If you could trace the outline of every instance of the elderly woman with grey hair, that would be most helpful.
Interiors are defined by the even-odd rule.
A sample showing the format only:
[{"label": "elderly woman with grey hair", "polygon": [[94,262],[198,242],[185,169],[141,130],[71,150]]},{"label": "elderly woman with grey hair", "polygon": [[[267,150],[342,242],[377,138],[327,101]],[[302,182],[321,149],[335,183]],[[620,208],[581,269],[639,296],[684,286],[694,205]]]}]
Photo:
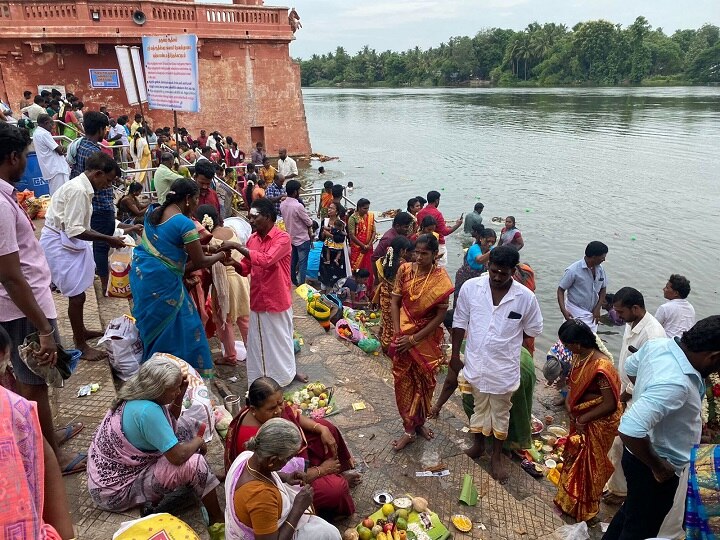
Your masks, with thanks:
[{"label": "elderly woman with grey hair", "polygon": [[211,538],[223,529],[224,515],[220,508],[216,491],[219,481],[213,473],[204,455],[207,450],[203,437],[204,425],[198,427],[197,422],[180,416],[184,395],[188,385],[177,363],[168,358],[152,357],[140,367],[139,372],[124,384],[95,434],[88,455],[88,488],[93,501],[102,509],[115,512],[122,512],[146,503],[157,504],[168,494],[183,487],[190,487],[201,500],[209,515]]},{"label": "elderly woman with grey hair", "polygon": [[[340,540],[340,533],[335,527],[312,513],[313,488],[306,484],[298,488],[305,481],[304,462],[293,458],[300,452],[303,439],[299,429],[290,421],[280,418],[272,418],[262,425],[256,435],[246,443],[247,450],[237,457],[230,468],[226,480],[226,538],[245,540]],[[285,467],[291,461],[298,464],[294,471],[288,472],[292,467]]]}]

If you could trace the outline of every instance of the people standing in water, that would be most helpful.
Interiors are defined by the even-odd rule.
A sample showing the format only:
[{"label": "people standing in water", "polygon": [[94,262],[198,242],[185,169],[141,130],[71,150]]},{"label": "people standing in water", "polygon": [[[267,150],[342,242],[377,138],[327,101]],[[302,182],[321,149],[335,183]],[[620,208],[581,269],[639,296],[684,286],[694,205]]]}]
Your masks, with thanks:
[{"label": "people standing in water", "polygon": [[447,266],[447,253],[445,241],[445,237],[456,231],[463,224],[463,215],[460,216],[453,226],[449,228],[443,215],[438,209],[440,202],[440,193],[437,191],[430,191],[427,195],[428,206],[420,210],[416,217],[420,223],[426,215],[434,218],[437,224],[435,229],[439,235],[439,258],[438,262],[439,266],[443,267]]},{"label": "people standing in water", "polygon": [[[466,452],[474,460],[485,454],[486,436],[492,440],[491,474],[501,483],[507,482],[509,472],[502,460],[502,446],[508,434],[512,395],[520,384],[520,353],[524,335],[535,337],[542,332],[543,321],[538,302],[533,292],[512,278],[519,261],[519,252],[505,245],[492,250],[489,260],[489,275],[468,280],[461,289],[453,317],[452,352],[449,371],[441,393],[431,412],[431,417],[437,417],[442,407],[459,385],[463,393],[472,392],[474,400],[474,410],[470,423],[470,429],[476,441]],[[464,364],[460,361],[460,351],[463,340],[467,336]]]},{"label": "people standing in water", "polygon": [[452,282],[445,269],[435,263],[439,248],[438,240],[428,234],[418,237],[415,247],[415,263],[401,265],[397,273],[392,293],[391,310],[394,336],[388,351],[392,364],[396,402],[403,424],[404,434],[392,444],[397,452],[415,440],[418,434],[429,441],[435,436],[425,423],[430,414],[432,396],[436,385],[436,372],[446,358],[442,346],[444,335],[442,324],[449,305],[449,298],[454,289]]},{"label": "people standing in water", "polygon": [[417,197],[413,197],[407,201],[407,213],[411,215],[412,221],[408,234],[410,236],[417,234],[419,230],[419,226],[417,218],[417,213],[422,209],[422,205]]},{"label": "people standing in water", "polygon": [[484,209],[484,204],[479,202],[474,205],[473,212],[471,212],[465,217],[464,226],[464,230],[465,234],[473,235],[473,231],[477,228],[481,229],[483,227],[482,222],[482,213]]},{"label": "people standing in water", "polygon": [[357,201],[356,210],[348,219],[348,225],[347,229],[350,246],[350,261],[353,272],[360,269],[366,270],[371,273],[368,285],[368,290],[372,290],[372,259],[373,247],[376,232],[374,216],[369,210],[370,200],[363,198]]},{"label": "people standing in water", "polygon": [[399,236],[393,240],[384,257],[375,262],[378,280],[373,300],[373,304],[380,306],[381,314],[381,330],[379,338],[383,352],[387,353],[394,334],[392,319],[392,292],[399,267],[406,262],[412,262],[412,258],[414,245],[409,239],[403,236]]},{"label": "people standing in water", "polygon": [[519,252],[524,246],[524,241],[520,231],[517,227],[515,218],[512,216],[508,216],[505,221],[505,227],[502,229],[500,237],[500,245],[515,247]]},{"label": "people standing in water", "polygon": [[601,308],[604,304],[608,282],[606,274],[602,264],[605,260],[609,249],[603,242],[593,241],[586,246],[584,258],[574,263],[568,267],[560,281],[557,291],[557,298],[561,313],[566,320],[573,318],[581,319],[596,333],[600,316]]},{"label": "people standing in water", "polygon": [[489,228],[484,228],[481,223],[474,226],[473,235],[476,241],[467,251],[463,260],[462,266],[457,270],[455,278],[455,286],[454,301],[453,305],[457,304],[457,299],[462,286],[467,280],[482,275],[486,270],[486,264],[489,259],[490,253],[497,241],[496,232]]},{"label": "people standing in water", "polygon": [[579,521],[587,521],[597,515],[605,483],[610,476],[613,469],[607,454],[612,444],[622,412],[620,404],[620,380],[611,356],[600,340],[585,323],[574,318],[563,323],[557,334],[564,345],[573,353],[571,370],[568,377],[569,390],[566,405],[570,418],[570,431],[563,455],[563,466],[554,502],[562,511]]},{"label": "people standing in water", "polygon": [[681,337],[683,332],[688,330],[694,325],[696,320],[694,307],[689,302],[687,298],[691,291],[690,282],[686,277],[678,274],[672,274],[663,289],[663,296],[668,301],[658,307],[655,317],[664,328],[668,337],[672,338],[677,337]]}]

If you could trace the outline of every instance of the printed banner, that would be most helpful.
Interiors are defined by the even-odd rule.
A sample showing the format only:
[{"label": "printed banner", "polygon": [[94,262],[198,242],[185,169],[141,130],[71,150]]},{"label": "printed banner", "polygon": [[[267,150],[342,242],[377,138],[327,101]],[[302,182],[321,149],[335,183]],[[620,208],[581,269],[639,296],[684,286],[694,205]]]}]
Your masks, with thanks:
[{"label": "printed banner", "polygon": [[89,69],[90,81],[91,88],[112,88],[119,89],[120,87],[119,73],[117,69]]},{"label": "printed banner", "polygon": [[180,35],[152,36],[143,37],[143,51],[149,108],[154,109],[171,110],[189,112],[199,112],[200,108],[198,70],[197,36],[186,34]]}]

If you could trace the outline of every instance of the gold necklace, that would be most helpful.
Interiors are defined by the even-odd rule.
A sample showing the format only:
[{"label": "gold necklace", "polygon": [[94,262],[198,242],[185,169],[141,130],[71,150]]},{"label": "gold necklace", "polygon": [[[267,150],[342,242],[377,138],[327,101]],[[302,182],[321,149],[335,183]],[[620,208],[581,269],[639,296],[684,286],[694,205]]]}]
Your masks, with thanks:
[{"label": "gold necklace", "polygon": [[416,300],[421,297],[424,291],[428,281],[433,269],[431,268],[427,275],[419,294],[415,296],[413,293],[418,277],[417,275],[419,270],[418,266],[416,265],[414,274],[411,281],[409,289],[409,295],[411,300]]},{"label": "gold necklace", "polygon": [[[587,364],[587,360],[593,356],[594,352],[593,350],[584,357],[585,358],[575,360],[575,355],[573,355],[572,368],[569,378],[572,384],[576,384],[582,378],[582,374]],[[576,371],[579,366],[580,368],[577,377],[573,377],[574,372]]]},{"label": "gold necklace", "polygon": [[248,461],[247,466],[247,467],[252,476],[256,477],[257,479],[264,480],[272,484],[273,485],[275,485],[275,482],[270,478],[256,470],[251,467]]}]

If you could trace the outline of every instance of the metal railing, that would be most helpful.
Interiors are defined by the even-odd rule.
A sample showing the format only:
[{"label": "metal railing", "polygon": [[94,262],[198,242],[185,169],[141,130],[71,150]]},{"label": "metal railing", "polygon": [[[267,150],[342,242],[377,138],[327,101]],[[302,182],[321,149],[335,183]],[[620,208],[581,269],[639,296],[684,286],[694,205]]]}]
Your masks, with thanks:
[{"label": "metal railing", "polygon": [[[321,197],[324,190],[323,188],[313,188],[301,191],[301,197],[305,199],[311,196],[313,201],[312,211],[317,215]],[[349,199],[345,193],[343,193],[342,200],[346,209],[356,209],[357,206],[355,201]],[[383,223],[392,221],[393,218],[385,217],[381,217],[378,215],[375,219],[375,223]]]}]

